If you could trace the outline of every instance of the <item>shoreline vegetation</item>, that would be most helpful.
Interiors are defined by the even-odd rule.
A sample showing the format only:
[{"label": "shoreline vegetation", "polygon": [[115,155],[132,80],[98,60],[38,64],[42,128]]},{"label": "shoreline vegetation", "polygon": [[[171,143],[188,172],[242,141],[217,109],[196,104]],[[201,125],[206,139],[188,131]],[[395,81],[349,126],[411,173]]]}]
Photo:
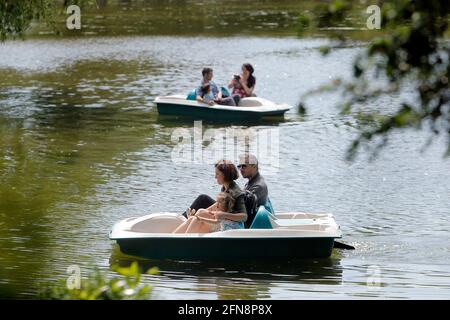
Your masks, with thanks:
[{"label": "shoreline vegetation", "polygon": [[[218,1],[177,0],[168,2],[164,1],[114,0],[85,0],[71,1],[70,4],[78,4],[81,9],[81,30],[68,30],[66,23],[68,2],[60,0],[49,4],[29,8],[28,19],[23,19],[23,23],[32,16],[29,27],[24,25],[16,30],[26,31],[22,34],[27,38],[50,38],[59,37],[148,35],[205,36],[226,37],[239,35],[248,36],[322,37],[329,38],[344,36],[356,40],[369,40],[383,33],[378,30],[367,30],[366,21],[370,14],[366,13],[367,3],[354,0],[351,7],[346,5],[343,19],[331,19],[327,16],[329,8],[328,2],[305,1],[273,1],[269,2],[261,0],[246,2],[231,0],[225,3]],[[320,22],[314,30],[304,28],[305,22],[312,17],[319,17]],[[7,39],[23,36],[20,32],[14,32],[13,37],[9,35]]]}]

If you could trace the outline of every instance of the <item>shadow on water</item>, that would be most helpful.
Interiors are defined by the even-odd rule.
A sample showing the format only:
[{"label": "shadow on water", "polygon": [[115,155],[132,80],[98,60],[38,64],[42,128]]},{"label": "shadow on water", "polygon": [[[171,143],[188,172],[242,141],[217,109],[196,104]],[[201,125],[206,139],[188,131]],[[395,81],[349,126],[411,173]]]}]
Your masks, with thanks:
[{"label": "shadow on water", "polygon": [[159,299],[157,292],[160,287],[163,293],[169,288],[177,292],[180,297],[195,299],[215,297],[219,299],[268,299],[273,298],[274,292],[285,286],[289,287],[307,285],[301,290],[308,291],[318,285],[342,285],[343,268],[339,256],[335,256],[325,259],[311,259],[274,261],[270,260],[264,261],[245,260],[237,261],[200,261],[194,262],[167,260],[146,260],[122,254],[116,245],[114,245],[110,259],[110,265],[129,266],[133,261],[137,261],[142,271],[156,266],[160,271],[158,276],[144,277],[145,281],[155,287],[156,293],[154,298]]},{"label": "shadow on water", "polygon": [[341,265],[341,259],[339,254],[335,253],[329,258],[321,259],[303,259],[281,260],[276,261],[270,260],[246,260],[232,261],[228,260],[196,261],[156,260],[143,259],[138,257],[129,256],[122,253],[115,243],[112,247],[112,253],[109,261],[111,265],[128,266],[134,261],[138,262],[143,271],[153,267],[158,267],[162,276],[169,278],[178,279],[185,277],[204,277],[227,278],[255,280],[278,281],[306,281],[312,283],[329,284],[327,285],[341,284],[343,269]]},{"label": "shadow on water", "polygon": [[219,126],[243,126],[247,127],[258,126],[277,126],[282,123],[289,122],[284,116],[280,116],[267,118],[253,119],[241,119],[243,120],[235,119],[230,120],[218,118],[199,118],[187,116],[178,116],[162,115],[158,114],[157,118],[157,122],[162,125],[166,127],[182,127],[188,124],[191,125],[196,121],[202,121],[203,124]]}]

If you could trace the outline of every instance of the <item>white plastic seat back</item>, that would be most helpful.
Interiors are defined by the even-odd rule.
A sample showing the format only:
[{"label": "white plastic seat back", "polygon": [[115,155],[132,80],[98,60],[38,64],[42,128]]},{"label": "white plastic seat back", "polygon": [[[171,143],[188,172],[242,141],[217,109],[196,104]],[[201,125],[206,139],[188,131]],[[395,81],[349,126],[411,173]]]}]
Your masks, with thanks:
[{"label": "white plastic seat back", "polygon": [[262,98],[252,97],[248,97],[240,100],[238,106],[241,107],[258,107],[265,106],[272,107],[276,105],[272,102],[268,100]]},{"label": "white plastic seat back", "polygon": [[151,233],[170,233],[176,229],[180,224],[186,220],[183,216],[179,215],[176,216],[172,215],[159,215],[153,216],[145,220],[139,222],[131,226],[130,231],[134,232]]}]

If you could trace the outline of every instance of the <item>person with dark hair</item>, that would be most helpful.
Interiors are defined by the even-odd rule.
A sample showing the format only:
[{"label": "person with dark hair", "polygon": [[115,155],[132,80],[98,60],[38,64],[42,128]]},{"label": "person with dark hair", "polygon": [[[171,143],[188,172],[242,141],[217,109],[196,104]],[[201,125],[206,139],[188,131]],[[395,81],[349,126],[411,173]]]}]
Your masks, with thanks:
[{"label": "person with dark hair", "polygon": [[[214,200],[208,196],[204,195],[196,199],[187,212],[188,219],[175,230],[174,233],[199,232],[210,232],[214,231],[244,228],[244,223],[247,219],[247,212],[244,200],[244,194],[235,181],[239,176],[238,170],[232,162],[225,160],[221,160],[215,164],[215,177],[218,184],[222,185],[221,192],[228,194],[233,200],[233,204],[231,212],[225,212],[219,202]],[[219,228],[211,226],[215,223],[220,223]]]},{"label": "person with dark hair", "polygon": [[[196,88],[196,100],[200,102],[206,103],[210,105],[214,105],[215,104],[215,100],[219,100],[223,97],[222,96],[221,92],[217,86],[212,80],[213,76],[213,70],[210,68],[204,68],[202,71],[202,80],[200,86]],[[205,99],[203,94],[204,88],[204,87],[208,85],[209,85],[211,90],[211,96],[208,96],[208,98],[212,97],[214,99]]]},{"label": "person with dark hair", "polygon": [[203,100],[203,102],[210,104],[212,102],[214,103],[215,98],[213,93],[212,92],[212,86],[209,84],[205,84],[202,88],[201,92],[201,96]]},{"label": "person with dark hair", "polygon": [[254,70],[253,66],[249,63],[242,64],[242,73],[239,75],[234,75],[230,81],[228,87],[233,88],[231,96],[226,98],[221,99],[218,103],[222,105],[238,106],[240,99],[247,97],[254,96],[253,92],[255,88],[256,82],[256,78],[253,76]]}]

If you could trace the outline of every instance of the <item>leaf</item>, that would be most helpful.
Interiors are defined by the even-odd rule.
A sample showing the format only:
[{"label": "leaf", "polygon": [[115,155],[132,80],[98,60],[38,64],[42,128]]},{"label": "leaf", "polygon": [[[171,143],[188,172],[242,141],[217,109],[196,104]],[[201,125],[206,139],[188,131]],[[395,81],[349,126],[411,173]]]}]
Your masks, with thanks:
[{"label": "leaf", "polygon": [[153,267],[149,269],[149,271],[148,269],[146,273],[150,275],[155,275],[159,274],[159,269],[157,267]]},{"label": "leaf", "polygon": [[115,267],[114,270],[115,271],[124,276],[139,276],[139,269],[138,264],[135,260],[129,267]]}]

